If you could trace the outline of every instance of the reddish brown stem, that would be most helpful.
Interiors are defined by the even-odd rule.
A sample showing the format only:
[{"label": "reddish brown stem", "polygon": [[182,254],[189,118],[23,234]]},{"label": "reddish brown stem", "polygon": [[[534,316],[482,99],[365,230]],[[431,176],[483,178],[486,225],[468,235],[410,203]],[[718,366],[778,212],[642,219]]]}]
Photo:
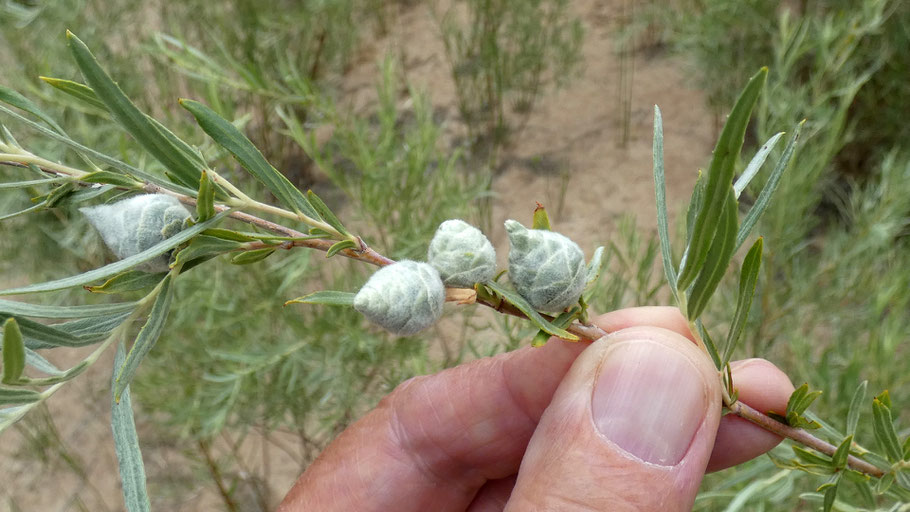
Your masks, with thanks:
[{"label": "reddish brown stem", "polygon": [[[814,436],[805,430],[792,427],[777,421],[759,411],[740,401],[738,401],[727,407],[732,413],[782,437],[788,438],[816,450],[829,456],[833,456],[837,447]],[[847,463],[850,468],[875,477],[883,477],[884,471],[868,462],[849,454]]]}]

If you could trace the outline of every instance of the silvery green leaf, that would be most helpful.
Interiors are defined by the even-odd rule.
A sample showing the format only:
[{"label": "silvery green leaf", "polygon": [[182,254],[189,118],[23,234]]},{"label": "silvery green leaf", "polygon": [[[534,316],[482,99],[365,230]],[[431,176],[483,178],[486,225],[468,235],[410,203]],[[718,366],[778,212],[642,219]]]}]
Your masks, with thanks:
[{"label": "silvery green leaf", "polygon": [[65,79],[41,76],[38,78],[56,89],[92,107],[107,113],[107,106],[98,98],[93,89],[81,83]]},{"label": "silvery green leaf", "polygon": [[112,277],[100,285],[94,286],[87,286],[84,288],[91,292],[96,293],[113,294],[139,290],[150,288],[158,284],[166,274],[166,272],[150,273],[137,270],[128,270]]},{"label": "silvery green leaf", "polygon": [[171,134],[159,124],[140,111],[99,64],[87,46],[71,32],[67,31],[67,38],[72,54],[88,85],[105,105],[115,120],[129,132],[140,145],[167,168],[176,181],[184,186],[194,188],[198,183],[202,167],[197,159],[193,158],[188,145]]},{"label": "silvery green leaf", "polygon": [[865,403],[868,381],[864,380],[856,389],[852,398],[848,411],[846,426],[845,432],[849,435],[855,434],[858,424],[862,408]]},{"label": "silvery green leaf", "polygon": [[561,312],[577,303],[585,286],[586,274],[584,255],[579,246],[566,237],[556,232],[543,230],[529,230],[516,221],[507,219],[505,226],[509,237],[511,248],[509,256],[509,277],[518,293],[537,311]]},{"label": "silvery green leaf", "polygon": [[578,341],[577,336],[555,325],[546,319],[532,307],[524,297],[517,293],[507,289],[500,284],[494,281],[490,281],[484,285],[497,294],[504,300],[514,306],[520,311],[525,314],[532,323],[543,331],[551,335],[570,341]]},{"label": "silvery green leaf", "polygon": [[[147,492],[145,470],[134,421],[130,395],[128,385],[122,392],[119,401],[115,399],[112,392],[111,409],[111,423],[116,453],[118,461],[125,504],[128,512],[150,512],[150,506]],[[115,355],[114,368],[111,385],[112,391],[115,387],[118,370],[124,364],[125,345],[121,342]]]},{"label": "silvery green leaf", "polygon": [[655,187],[657,214],[658,233],[661,249],[663,269],[672,293],[675,297],[677,293],[677,274],[672,253],[672,248],[669,234],[664,161],[663,145],[662,117],[659,107],[655,104],[654,112],[653,157],[653,172]]},{"label": "silvery green leaf", "polygon": [[757,152],[741,175],[734,184],[734,193],[738,199],[745,188],[757,174],[776,144],[784,134],[784,132],[779,132],[770,138]]},{"label": "silvery green leaf", "polygon": [[287,301],[285,305],[297,303],[308,304],[316,304],[340,306],[353,306],[356,294],[349,292],[334,291],[328,290],[319,291],[303,296]]},{"label": "silvery green leaf", "polygon": [[381,268],[371,276],[354,298],[354,308],[372,322],[395,334],[402,336],[412,335],[430,326],[438,320],[442,313],[445,296],[445,289],[437,270],[428,264],[404,260]]},{"label": "silvery green leaf", "polygon": [[493,246],[480,230],[461,220],[453,219],[444,221],[437,229],[429,245],[427,259],[429,264],[436,268],[446,286],[472,288],[475,283],[486,283],[494,278],[496,267],[496,256]]},{"label": "silvery green leaf", "polygon": [[132,380],[136,370],[141,362],[150,351],[162,333],[169,311],[173,295],[172,275],[168,275],[163,282],[145,324],[140,330],[135,341],[129,351],[124,362],[120,367],[114,380],[114,400],[119,401]]},{"label": "silvery green leaf", "polygon": [[[80,210],[100,233],[106,245],[121,259],[137,255],[161,242],[180,231],[190,215],[186,209],[175,197],[161,194],[142,194],[110,204],[81,208]],[[168,270],[168,257],[164,256],[143,265],[143,269],[152,272]]]}]

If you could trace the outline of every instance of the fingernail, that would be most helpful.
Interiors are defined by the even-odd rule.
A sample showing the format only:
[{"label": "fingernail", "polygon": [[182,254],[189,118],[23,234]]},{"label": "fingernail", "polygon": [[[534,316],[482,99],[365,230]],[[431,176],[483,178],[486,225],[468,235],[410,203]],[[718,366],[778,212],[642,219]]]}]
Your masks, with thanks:
[{"label": "fingernail", "polygon": [[648,340],[625,341],[610,349],[602,365],[593,391],[592,406],[594,422],[600,433],[626,452],[646,462],[674,467],[683,458],[706,414],[707,390],[703,378],[695,366],[681,353],[670,347]]}]

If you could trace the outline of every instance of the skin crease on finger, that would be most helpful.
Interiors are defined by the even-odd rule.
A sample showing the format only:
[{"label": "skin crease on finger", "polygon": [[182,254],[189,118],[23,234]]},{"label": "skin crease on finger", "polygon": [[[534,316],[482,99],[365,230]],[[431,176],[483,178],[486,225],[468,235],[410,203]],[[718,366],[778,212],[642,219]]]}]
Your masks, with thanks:
[{"label": "skin crease on finger", "polygon": [[[279,511],[328,510],[429,510],[428,503],[434,511],[501,510],[511,491],[511,484],[537,423],[566,372],[586,345],[552,340],[543,348],[524,348],[514,352],[471,362],[435,375],[415,378],[401,385],[375,409],[349,427],[309,466],[286,498]],[[686,322],[674,307],[646,307],[620,310],[599,317],[595,322],[608,332],[638,325],[660,326],[690,337]],[[787,404],[789,381],[768,362],[745,365],[755,377],[741,381],[744,386],[771,382],[770,391],[741,388],[740,395],[745,402],[756,405],[751,399],[762,399],[776,407]],[[748,460],[780,441],[775,436],[769,446],[766,438],[760,446],[752,446],[747,435],[746,441],[734,442],[728,449],[739,459]],[[748,424],[738,425],[746,433],[769,435],[758,427]],[[716,457],[719,470],[725,459]],[[483,433],[478,439],[466,432]],[[734,365],[734,378],[739,380],[738,371]],[[723,425],[717,440],[723,439]]]}]

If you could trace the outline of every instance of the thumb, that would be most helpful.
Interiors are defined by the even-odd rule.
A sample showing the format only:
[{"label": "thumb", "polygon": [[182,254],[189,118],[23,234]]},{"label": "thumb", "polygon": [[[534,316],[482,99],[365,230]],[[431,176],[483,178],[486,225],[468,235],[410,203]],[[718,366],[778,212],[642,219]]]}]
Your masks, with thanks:
[{"label": "thumb", "polygon": [[720,385],[716,371],[708,358],[689,340],[675,332],[653,327],[634,327],[606,336],[582,352],[560,385],[538,424],[523,459],[506,511],[551,510],[583,510],[690,511],[712,450],[721,414]]}]

